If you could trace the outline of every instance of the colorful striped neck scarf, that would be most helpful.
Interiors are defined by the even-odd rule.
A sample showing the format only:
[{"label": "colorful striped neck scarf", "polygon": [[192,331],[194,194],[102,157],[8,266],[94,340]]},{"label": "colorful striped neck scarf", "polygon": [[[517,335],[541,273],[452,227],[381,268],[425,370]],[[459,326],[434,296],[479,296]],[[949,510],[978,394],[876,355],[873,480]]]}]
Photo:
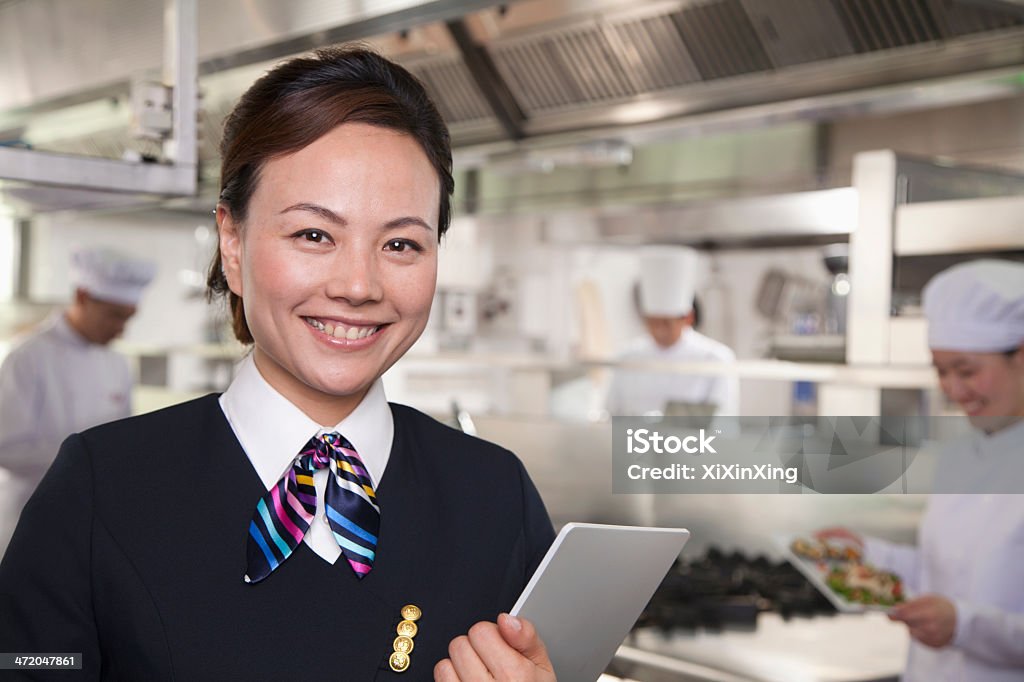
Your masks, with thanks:
[{"label": "colorful striped neck scarf", "polygon": [[344,437],[335,432],[313,437],[301,451],[284,477],[270,489],[258,503],[249,527],[246,582],[256,583],[266,578],[290,556],[302,541],[315,515],[316,499],[313,477],[314,470],[329,468],[330,473],[325,496],[325,516],[344,555],[359,578],[365,577],[372,568],[379,529],[380,512],[370,477],[355,449]]}]

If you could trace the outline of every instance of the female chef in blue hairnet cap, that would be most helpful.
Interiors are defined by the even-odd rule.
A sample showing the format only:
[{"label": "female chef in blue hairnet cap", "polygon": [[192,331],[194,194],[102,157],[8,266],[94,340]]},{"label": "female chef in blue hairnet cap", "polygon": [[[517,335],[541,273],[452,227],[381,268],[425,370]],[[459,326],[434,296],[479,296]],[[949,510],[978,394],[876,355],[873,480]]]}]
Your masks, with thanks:
[{"label": "female chef in blue hairnet cap", "polygon": [[933,278],[923,292],[924,311],[929,325],[928,341],[943,393],[963,410],[976,431],[965,448],[942,461],[936,491],[979,490],[978,494],[932,494],[919,530],[919,544],[915,547],[894,544],[836,529],[821,532],[822,537],[842,535],[863,544],[867,561],[902,576],[915,597],[891,610],[889,618],[907,624],[912,640],[904,681],[1004,682],[1024,680],[1024,494],[1024,490],[1002,482],[1019,481],[1024,445],[1024,264],[995,260],[981,260],[956,265]]}]

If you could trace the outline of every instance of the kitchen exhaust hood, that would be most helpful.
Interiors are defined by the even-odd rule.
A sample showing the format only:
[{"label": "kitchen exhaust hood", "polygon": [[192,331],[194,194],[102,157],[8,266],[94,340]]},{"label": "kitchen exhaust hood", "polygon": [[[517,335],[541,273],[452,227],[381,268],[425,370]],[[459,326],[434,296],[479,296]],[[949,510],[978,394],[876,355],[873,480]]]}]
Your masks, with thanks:
[{"label": "kitchen exhaust hood", "polygon": [[[276,60],[318,46],[360,38],[406,66],[424,82],[451,128],[459,159],[487,163],[492,155],[542,167],[569,157],[599,162],[626,158],[630,130],[655,125],[663,137],[697,119],[702,131],[776,124],[784,102],[787,120],[820,120],[1010,96],[1024,90],[1024,1],[980,0],[679,0],[638,3],[624,0],[526,0],[499,5],[491,0],[392,0],[368,6],[353,2],[250,0],[223,0],[199,5],[199,157],[207,183],[215,177],[222,120],[246,86]],[[130,105],[130,85],[160,66],[159,40],[144,40],[161,32],[159,3],[29,0],[0,5],[0,144],[19,144],[46,151],[116,158],[152,154],[152,142],[131,137],[122,108]],[[103,99],[110,105],[92,108],[97,118],[74,133],[46,112]],[[512,152],[583,143],[594,146],[573,154],[507,156]],[[922,87],[956,80],[956,87],[936,86],[919,98]]]}]

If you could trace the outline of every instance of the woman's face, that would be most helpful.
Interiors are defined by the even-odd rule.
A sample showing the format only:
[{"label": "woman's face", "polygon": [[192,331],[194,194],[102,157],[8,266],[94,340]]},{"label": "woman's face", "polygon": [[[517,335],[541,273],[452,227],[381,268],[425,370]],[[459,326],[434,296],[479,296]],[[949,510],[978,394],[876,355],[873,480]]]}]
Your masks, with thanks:
[{"label": "woman's face", "polygon": [[432,165],[415,139],[392,130],[363,124],[345,123],[300,151],[265,163],[243,227],[234,222],[223,206],[218,209],[223,266],[231,290],[242,298],[246,319],[255,343],[254,356],[257,366],[270,384],[313,418],[326,425],[339,421],[357,405],[373,382],[407,351],[426,326],[436,283],[440,182]]},{"label": "woman's face", "polygon": [[942,390],[948,399],[957,403],[969,418],[974,426],[989,432],[993,432],[1024,415],[1024,347],[1008,357],[1005,353],[982,353],[932,350],[933,363],[937,370]]}]

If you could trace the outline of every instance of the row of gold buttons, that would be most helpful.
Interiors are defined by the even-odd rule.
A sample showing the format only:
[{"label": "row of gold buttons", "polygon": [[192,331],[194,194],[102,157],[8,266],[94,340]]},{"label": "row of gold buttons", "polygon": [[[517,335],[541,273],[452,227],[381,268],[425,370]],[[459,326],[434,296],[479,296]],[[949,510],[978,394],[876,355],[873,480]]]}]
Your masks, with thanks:
[{"label": "row of gold buttons", "polygon": [[417,606],[409,604],[401,608],[402,619],[396,629],[398,635],[393,642],[393,652],[390,657],[389,664],[392,670],[396,672],[403,672],[408,669],[411,663],[410,655],[414,647],[413,639],[419,630],[416,622],[423,614]]}]

